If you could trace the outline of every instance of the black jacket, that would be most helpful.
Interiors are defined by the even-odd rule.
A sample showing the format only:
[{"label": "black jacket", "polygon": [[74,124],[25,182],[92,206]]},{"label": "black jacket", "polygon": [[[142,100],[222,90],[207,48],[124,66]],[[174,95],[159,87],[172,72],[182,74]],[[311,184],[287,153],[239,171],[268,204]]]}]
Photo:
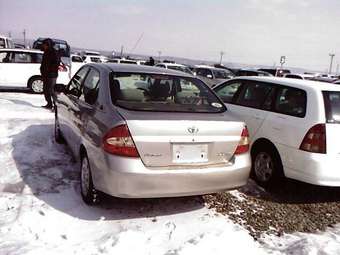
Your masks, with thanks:
[{"label": "black jacket", "polygon": [[58,76],[58,69],[60,62],[60,58],[58,55],[57,51],[53,48],[51,48],[44,52],[40,68],[41,75],[45,78],[57,78]]}]

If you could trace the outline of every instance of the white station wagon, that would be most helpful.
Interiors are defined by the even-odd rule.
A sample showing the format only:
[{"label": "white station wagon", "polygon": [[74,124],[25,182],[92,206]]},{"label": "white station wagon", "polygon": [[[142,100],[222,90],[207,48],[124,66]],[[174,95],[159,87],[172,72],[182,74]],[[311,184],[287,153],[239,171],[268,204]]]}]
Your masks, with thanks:
[{"label": "white station wagon", "polygon": [[[40,65],[42,60],[43,52],[38,50],[16,49],[0,49],[0,87],[13,88],[27,88],[36,93],[41,93],[43,90],[43,84],[40,72]],[[67,84],[69,80],[69,71],[67,65],[61,64],[59,68],[57,83]]]},{"label": "white station wagon", "polygon": [[246,77],[229,80],[213,88],[227,106],[228,110],[238,116],[245,121],[248,127],[251,141],[252,169],[252,175],[258,183],[266,187],[271,186],[284,176],[294,179],[313,184],[325,186],[340,186],[340,148],[339,144],[340,138],[340,87],[333,84],[293,79],[269,77]]}]

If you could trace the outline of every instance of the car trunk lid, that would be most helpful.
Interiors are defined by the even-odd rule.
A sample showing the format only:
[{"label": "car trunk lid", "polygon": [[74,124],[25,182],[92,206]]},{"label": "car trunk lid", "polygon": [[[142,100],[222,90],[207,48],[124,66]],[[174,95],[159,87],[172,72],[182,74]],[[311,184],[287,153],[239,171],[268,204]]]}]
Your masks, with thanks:
[{"label": "car trunk lid", "polygon": [[129,111],[119,108],[119,112],[126,121],[132,137],[137,148],[139,154],[144,164],[149,167],[189,166],[200,166],[218,164],[226,164],[231,162],[235,151],[239,143],[244,125],[244,123],[239,121],[225,113],[213,114],[198,114],[162,112]]}]

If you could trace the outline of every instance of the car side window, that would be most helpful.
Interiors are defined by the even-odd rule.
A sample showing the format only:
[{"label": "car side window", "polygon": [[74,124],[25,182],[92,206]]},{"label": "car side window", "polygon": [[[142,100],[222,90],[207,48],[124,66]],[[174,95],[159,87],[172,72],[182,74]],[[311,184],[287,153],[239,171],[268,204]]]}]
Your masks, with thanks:
[{"label": "car side window", "polygon": [[304,117],[306,112],[306,104],[307,99],[306,92],[300,89],[285,87],[283,87],[279,89],[276,99],[275,104],[275,111],[280,113],[289,115],[297,117]]},{"label": "car side window", "polygon": [[224,103],[231,103],[233,99],[234,96],[241,86],[242,85],[241,81],[237,81],[235,82],[227,83],[227,84],[223,86],[223,85],[216,89],[216,92],[218,96],[222,99]]},{"label": "car side window", "polygon": [[91,104],[91,105],[95,103],[98,96],[98,87],[100,75],[98,71],[92,68],[91,68],[84,82],[83,90],[83,94],[81,95],[80,99],[84,100],[86,103]]},{"label": "car side window", "polygon": [[81,93],[81,86],[89,70],[89,68],[87,67],[83,67],[75,74],[69,83],[68,88],[67,90],[69,94],[79,97]]},{"label": "car side window", "polygon": [[257,108],[261,108],[266,98],[273,88],[271,85],[265,83],[255,82],[248,82],[245,86],[239,97],[237,98],[236,103],[237,104],[248,107]]},{"label": "car side window", "polygon": [[42,58],[43,54],[33,53],[31,53],[32,64],[33,63],[40,63],[42,62]]},{"label": "car side window", "polygon": [[10,61],[10,52],[0,52],[0,63],[9,63]]},{"label": "car side window", "polygon": [[32,63],[32,57],[30,53],[20,52],[14,52],[14,57],[12,61],[14,63]]}]

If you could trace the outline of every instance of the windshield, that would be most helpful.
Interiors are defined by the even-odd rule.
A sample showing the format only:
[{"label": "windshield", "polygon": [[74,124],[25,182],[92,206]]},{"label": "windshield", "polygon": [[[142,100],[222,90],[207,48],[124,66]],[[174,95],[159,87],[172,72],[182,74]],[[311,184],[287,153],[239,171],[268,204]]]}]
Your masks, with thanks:
[{"label": "windshield", "polygon": [[231,72],[230,72],[226,70],[218,70],[214,69],[213,72],[216,79],[226,79],[231,78],[228,76],[232,75]]},{"label": "windshield", "polygon": [[190,69],[184,66],[168,66],[168,69],[170,69],[184,72],[189,74],[193,74]]},{"label": "windshield", "polygon": [[327,123],[340,123],[340,92],[336,91],[323,91],[324,103],[325,104],[326,118]]},{"label": "windshield", "polygon": [[110,88],[112,101],[116,105],[131,110],[154,111],[177,112],[221,113],[226,110],[223,104],[212,91],[198,79],[195,78],[153,74],[115,73],[111,80]]}]

